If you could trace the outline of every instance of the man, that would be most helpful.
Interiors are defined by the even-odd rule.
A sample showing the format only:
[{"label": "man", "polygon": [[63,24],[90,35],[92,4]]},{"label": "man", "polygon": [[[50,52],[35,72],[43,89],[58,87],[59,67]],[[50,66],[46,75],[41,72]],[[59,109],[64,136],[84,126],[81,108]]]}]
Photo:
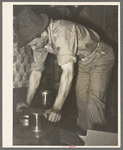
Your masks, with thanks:
[{"label": "man", "polygon": [[74,63],[78,63],[78,68],[76,84],[76,97],[78,112],[78,124],[83,132],[85,132],[89,129],[95,129],[99,127],[107,124],[105,118],[105,113],[106,93],[109,80],[111,72],[114,62],[114,54],[111,46],[108,45],[101,41],[99,35],[91,29],[88,29],[83,26],[79,24],[64,20],[57,20],[49,22],[49,19],[47,15],[42,14],[38,16],[32,10],[28,9],[23,9],[17,16],[15,22],[15,31],[18,36],[18,45],[21,47],[27,44],[31,46],[32,50],[33,50],[34,62],[31,67],[31,72],[26,102],[20,103],[17,106],[17,111],[20,111],[22,106],[28,107],[32,100],[41,79],[42,73],[44,69],[44,63],[48,53],[54,53],[57,57],[58,63],[61,67],[63,71],[61,76],[59,90],[52,109],[46,110],[45,115],[50,121],[55,122],[60,120],[61,116],[60,112],[67,96],[70,90],[74,73]]}]

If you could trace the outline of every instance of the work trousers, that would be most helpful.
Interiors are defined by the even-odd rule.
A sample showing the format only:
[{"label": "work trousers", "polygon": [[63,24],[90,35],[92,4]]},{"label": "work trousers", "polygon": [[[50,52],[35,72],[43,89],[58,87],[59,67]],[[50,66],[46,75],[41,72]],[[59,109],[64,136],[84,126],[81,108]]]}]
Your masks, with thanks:
[{"label": "work trousers", "polygon": [[105,43],[101,42],[97,51],[92,53],[87,59],[83,59],[78,61],[78,72],[76,84],[76,96],[78,112],[78,124],[82,130],[86,132],[88,129],[92,130],[96,130],[97,127],[105,126],[107,123],[105,117],[105,113],[106,95],[107,89],[111,72],[114,62],[115,58],[114,57],[114,53],[112,49],[112,47],[106,45]]}]

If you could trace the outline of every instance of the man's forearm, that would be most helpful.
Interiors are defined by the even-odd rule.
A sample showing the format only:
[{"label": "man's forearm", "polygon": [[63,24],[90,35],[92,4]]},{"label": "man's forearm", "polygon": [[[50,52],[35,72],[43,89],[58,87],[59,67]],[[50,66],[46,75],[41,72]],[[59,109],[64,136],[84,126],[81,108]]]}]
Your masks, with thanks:
[{"label": "man's forearm", "polygon": [[26,102],[29,104],[30,104],[38,87],[41,79],[42,73],[43,72],[37,71],[33,71],[30,76],[29,83],[28,91],[27,94],[27,98]]},{"label": "man's forearm", "polygon": [[73,76],[74,76],[73,69],[73,64],[72,64],[67,67],[71,69],[67,69],[63,70],[63,72],[61,76],[60,84],[58,94],[56,98],[55,102],[53,106],[55,108],[57,108],[61,110],[62,107],[64,103],[66,98],[68,95],[71,88]]}]

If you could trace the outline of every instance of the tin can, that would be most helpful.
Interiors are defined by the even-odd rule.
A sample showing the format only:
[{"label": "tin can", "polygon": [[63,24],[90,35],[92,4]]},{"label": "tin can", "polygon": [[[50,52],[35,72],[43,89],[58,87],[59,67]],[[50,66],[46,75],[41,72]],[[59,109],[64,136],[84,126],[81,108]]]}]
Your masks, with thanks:
[{"label": "tin can", "polygon": [[29,126],[29,115],[24,115],[20,117],[20,124],[24,126]]},{"label": "tin can", "polygon": [[46,128],[47,124],[47,119],[45,119],[44,115],[40,115],[36,113],[35,113],[31,115],[30,114],[30,118],[29,123],[32,128],[32,131],[35,132],[39,132],[43,129]]},{"label": "tin can", "polygon": [[44,109],[48,109],[52,108],[53,103],[54,103],[53,99],[53,95],[51,91],[49,90],[44,90],[40,92],[40,93],[42,97],[42,105]]}]

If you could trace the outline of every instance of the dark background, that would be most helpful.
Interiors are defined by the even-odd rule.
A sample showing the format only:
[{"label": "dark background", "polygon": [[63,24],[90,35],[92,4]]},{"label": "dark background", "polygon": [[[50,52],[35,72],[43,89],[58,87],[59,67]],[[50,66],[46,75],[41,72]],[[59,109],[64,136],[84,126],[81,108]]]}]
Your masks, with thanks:
[{"label": "dark background", "polygon": [[[107,105],[106,109],[107,117],[109,116],[113,117],[116,122],[117,122],[117,114],[118,94],[117,90],[118,88],[118,6],[93,6],[87,6],[81,5],[77,7],[78,6],[69,6],[63,5],[65,6],[51,5],[53,6],[47,5],[32,5],[28,6],[22,5],[14,5],[13,8],[13,16],[16,17],[16,16],[20,11],[26,7],[30,7],[35,13],[39,14],[43,13],[48,15],[51,19],[63,19],[72,21],[83,24],[86,27],[88,27],[92,29],[98,33],[103,41],[110,44],[113,47],[115,55],[115,62],[112,73],[109,85],[109,87],[107,95]],[[59,66],[57,65],[57,61],[55,56],[51,54],[49,54],[47,59],[46,62],[46,68],[44,72],[43,73],[43,77],[41,83],[33,100],[32,106],[35,107],[40,103],[41,96],[39,93],[42,88],[46,89],[47,88],[52,90],[54,94],[55,95],[56,95],[60,78],[61,70]],[[76,118],[77,114],[76,105],[75,99],[74,86],[73,86],[69,95],[63,107],[63,117],[64,115],[67,119],[68,116],[73,116]],[[14,124],[17,124],[19,120],[19,116],[15,112],[15,107],[18,102],[25,101],[26,97],[27,87],[23,85],[19,87],[16,83],[16,87],[15,85],[13,91],[14,111]],[[24,47],[24,49],[29,49],[26,47]],[[13,82],[14,84],[14,79]]]}]

